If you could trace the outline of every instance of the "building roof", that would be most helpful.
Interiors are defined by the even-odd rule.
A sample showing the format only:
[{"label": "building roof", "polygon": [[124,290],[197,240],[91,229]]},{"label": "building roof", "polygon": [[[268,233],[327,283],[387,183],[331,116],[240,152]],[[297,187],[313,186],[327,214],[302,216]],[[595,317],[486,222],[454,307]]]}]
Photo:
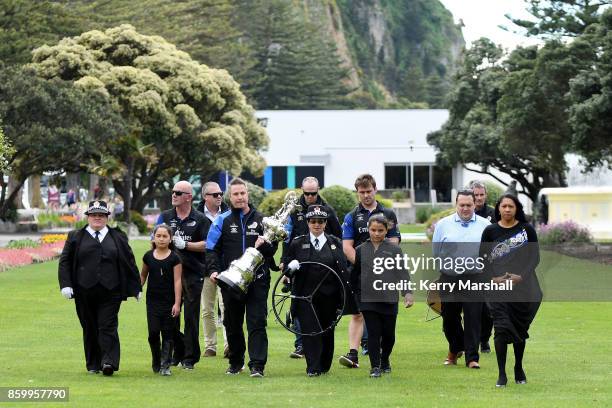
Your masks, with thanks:
[{"label": "building roof", "polygon": [[263,153],[268,165],[324,164],[334,150],[350,150],[369,149],[375,146],[380,149],[391,151],[405,150],[424,153],[423,161],[429,161],[435,156],[433,147],[429,146],[426,141],[427,134],[441,128],[448,118],[448,111],[439,109],[424,110],[331,110],[257,111],[256,116],[261,119],[266,119],[266,126],[270,140],[269,150]]}]

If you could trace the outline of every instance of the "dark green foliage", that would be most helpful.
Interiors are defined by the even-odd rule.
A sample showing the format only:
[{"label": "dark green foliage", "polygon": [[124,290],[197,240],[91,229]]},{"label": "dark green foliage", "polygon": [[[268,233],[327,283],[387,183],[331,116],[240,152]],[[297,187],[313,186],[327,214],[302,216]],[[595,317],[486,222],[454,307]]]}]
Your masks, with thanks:
[{"label": "dark green foliage", "polygon": [[139,212],[134,210],[130,210],[130,214],[131,222],[135,224],[140,234],[146,234],[148,231],[148,226],[147,222]]},{"label": "dark green foliage", "polygon": [[271,192],[265,197],[257,209],[267,216],[270,216],[280,209],[284,202],[285,196],[289,191],[295,191],[298,196],[302,194],[302,191],[299,189],[284,189]]},{"label": "dark green foliage", "polygon": [[123,120],[113,112],[108,102],[101,95],[76,88],[70,83],[58,79],[46,80],[39,78],[30,70],[14,67],[0,70],[0,115],[3,119],[3,127],[6,138],[16,151],[8,160],[12,174],[18,184],[7,198],[4,194],[0,198],[0,215],[4,216],[8,208],[8,203],[12,202],[22,185],[30,175],[41,174],[45,171],[79,171],[86,162],[99,158],[101,146],[113,141],[115,136],[123,129]]},{"label": "dark green foliage", "polygon": [[50,44],[56,42],[64,36],[76,35],[84,29],[84,25],[80,16],[71,9],[55,2],[44,0],[1,0],[0,5],[0,61],[7,65],[25,64],[31,60],[31,50],[46,43]]},{"label": "dark green foliage", "polygon": [[606,5],[610,5],[609,0],[527,0],[528,5],[527,10],[536,20],[529,20],[517,19],[507,16],[516,25],[523,28],[527,31],[527,35],[536,36],[578,36],[583,33],[588,26],[597,22],[601,11]]},{"label": "dark green foliage", "polygon": [[320,190],[321,197],[330,205],[334,208],[341,224],[342,223],[346,214],[352,210],[358,203],[355,193],[349,189],[338,185],[335,185],[327,187]]}]

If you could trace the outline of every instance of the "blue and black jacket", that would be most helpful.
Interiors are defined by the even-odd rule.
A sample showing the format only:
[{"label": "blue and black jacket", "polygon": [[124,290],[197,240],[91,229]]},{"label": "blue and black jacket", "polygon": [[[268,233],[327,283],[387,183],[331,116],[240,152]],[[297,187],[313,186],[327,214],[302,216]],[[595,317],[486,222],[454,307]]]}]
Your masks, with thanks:
[{"label": "blue and black jacket", "polygon": [[369,217],[375,214],[382,213],[389,222],[389,228],[386,237],[389,238],[396,237],[401,239],[396,216],[392,209],[383,206],[377,202],[376,208],[370,212],[359,203],[354,209],[345,216],[342,228],[342,240],[354,240],[353,245],[353,249],[365,242],[369,239],[368,223]]},{"label": "blue and black jacket", "polygon": [[[232,209],[223,213],[213,222],[208,233],[206,246],[207,251],[208,274],[225,271],[231,262],[241,257],[249,246],[253,248],[258,237],[263,234],[263,214],[256,210],[253,206],[249,205],[251,210],[245,215],[241,209]],[[264,257],[264,262],[257,274],[263,273],[269,276],[270,265],[274,263],[273,259],[278,243],[270,244],[266,243],[257,248]]]}]

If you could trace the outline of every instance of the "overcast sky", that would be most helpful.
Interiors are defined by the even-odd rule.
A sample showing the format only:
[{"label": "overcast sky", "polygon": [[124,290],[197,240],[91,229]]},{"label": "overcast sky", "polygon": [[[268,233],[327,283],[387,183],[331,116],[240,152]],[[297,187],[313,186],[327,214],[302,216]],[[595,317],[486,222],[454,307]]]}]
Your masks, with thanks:
[{"label": "overcast sky", "polygon": [[510,14],[514,17],[518,17],[527,19],[531,16],[525,11],[526,6],[523,0],[440,0],[444,5],[453,15],[456,23],[460,18],[464,22],[463,32],[464,38],[468,47],[471,42],[481,37],[488,37],[497,44],[501,44],[505,48],[510,50],[515,48],[518,45],[530,45],[538,43],[537,39],[525,37],[519,34],[515,34],[510,31],[505,31],[498,27],[500,25],[506,26],[512,30],[512,25],[510,21],[505,18],[505,14]]}]

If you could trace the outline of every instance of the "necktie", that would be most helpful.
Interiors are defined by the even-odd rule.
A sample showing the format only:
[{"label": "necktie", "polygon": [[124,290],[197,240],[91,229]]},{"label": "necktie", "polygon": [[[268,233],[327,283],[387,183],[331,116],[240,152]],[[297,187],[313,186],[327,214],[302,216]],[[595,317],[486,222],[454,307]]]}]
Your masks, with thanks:
[{"label": "necktie", "polygon": [[95,231],[95,239],[99,242],[100,242],[100,238],[99,240],[100,235],[100,231]]},{"label": "necktie", "polygon": [[319,242],[318,238],[315,238],[314,243],[315,249],[318,250],[319,250]]}]

